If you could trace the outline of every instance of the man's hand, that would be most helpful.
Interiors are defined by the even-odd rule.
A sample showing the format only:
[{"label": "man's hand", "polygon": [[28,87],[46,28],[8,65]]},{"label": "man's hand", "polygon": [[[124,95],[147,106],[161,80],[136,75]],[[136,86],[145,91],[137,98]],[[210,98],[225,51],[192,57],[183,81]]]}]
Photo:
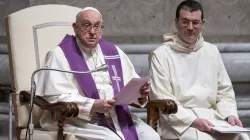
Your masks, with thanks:
[{"label": "man's hand", "polygon": [[203,132],[212,132],[211,126],[212,128],[214,125],[212,123],[205,119],[198,118],[196,119],[195,119],[191,125],[191,127],[193,127]]},{"label": "man's hand", "polygon": [[232,115],[231,114],[228,118],[228,123],[229,123],[234,126],[235,125],[242,127],[243,127],[242,122],[234,116]]},{"label": "man's hand", "polygon": [[100,99],[96,99],[92,107],[91,111],[94,112],[101,113],[105,113],[109,111],[115,104],[116,101],[114,99],[106,100]]},{"label": "man's hand", "polygon": [[149,81],[143,85],[140,90],[141,97],[139,98],[145,98],[149,95],[150,89],[150,81]]}]

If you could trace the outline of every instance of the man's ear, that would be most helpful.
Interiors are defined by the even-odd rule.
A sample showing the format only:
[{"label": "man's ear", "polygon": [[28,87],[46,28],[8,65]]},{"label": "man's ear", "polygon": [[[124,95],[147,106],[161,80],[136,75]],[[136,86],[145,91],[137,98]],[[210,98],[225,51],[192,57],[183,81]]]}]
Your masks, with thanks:
[{"label": "man's ear", "polygon": [[202,21],[202,29],[206,21],[204,18]]},{"label": "man's ear", "polygon": [[174,18],[175,22],[176,24],[178,20],[177,18]]},{"label": "man's ear", "polygon": [[204,18],[202,21],[202,25],[204,25],[206,21]]},{"label": "man's ear", "polygon": [[178,20],[177,18],[173,19],[175,20],[175,24],[176,30],[178,28],[177,26],[178,22],[177,24]]},{"label": "man's ear", "polygon": [[75,23],[73,23],[72,26],[74,30],[75,34],[77,30],[77,24]]}]

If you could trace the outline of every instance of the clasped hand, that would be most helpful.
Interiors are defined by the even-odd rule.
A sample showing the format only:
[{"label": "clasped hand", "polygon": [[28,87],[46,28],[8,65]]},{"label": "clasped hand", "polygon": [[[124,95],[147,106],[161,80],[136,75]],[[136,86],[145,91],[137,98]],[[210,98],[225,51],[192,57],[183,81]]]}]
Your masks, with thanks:
[{"label": "clasped hand", "polygon": [[[91,112],[104,113],[109,112],[107,111],[111,110],[112,107],[115,106],[116,101],[115,101],[114,97],[113,99],[106,100],[102,99],[96,99],[92,107]],[[150,90],[149,86],[150,88],[150,81],[149,81],[143,85],[140,90],[141,97],[139,98],[146,98],[149,94]]]},{"label": "clasped hand", "polygon": [[[195,119],[191,125],[193,127],[201,131],[206,132],[212,132],[211,126],[212,128],[214,125],[212,123],[205,119],[198,118],[196,119]],[[232,126],[236,125],[242,127],[243,127],[243,126],[240,120],[234,116],[230,115],[232,116],[229,116],[227,120],[229,124],[234,125]]]}]

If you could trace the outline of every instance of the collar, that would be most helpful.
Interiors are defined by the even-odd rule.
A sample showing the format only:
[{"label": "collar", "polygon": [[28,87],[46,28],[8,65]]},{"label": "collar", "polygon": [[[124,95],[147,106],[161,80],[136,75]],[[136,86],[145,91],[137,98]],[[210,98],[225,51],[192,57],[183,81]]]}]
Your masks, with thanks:
[{"label": "collar", "polygon": [[182,41],[179,37],[178,33],[168,33],[163,35],[165,43],[162,44],[165,44],[169,46],[173,49],[177,51],[188,53],[192,52],[196,52],[198,50],[203,46],[203,42],[204,40],[202,34],[200,33],[198,37],[196,42],[193,44],[189,44]]}]

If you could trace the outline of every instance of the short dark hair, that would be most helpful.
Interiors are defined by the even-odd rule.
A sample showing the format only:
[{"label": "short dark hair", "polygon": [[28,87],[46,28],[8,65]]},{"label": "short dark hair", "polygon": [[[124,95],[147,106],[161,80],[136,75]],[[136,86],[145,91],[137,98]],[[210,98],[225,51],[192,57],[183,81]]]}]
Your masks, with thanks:
[{"label": "short dark hair", "polygon": [[204,19],[203,8],[201,4],[195,0],[185,0],[179,4],[176,10],[176,19],[179,19],[180,11],[182,9],[188,10],[188,11],[192,12],[200,10],[201,12],[201,17],[202,21]]}]

